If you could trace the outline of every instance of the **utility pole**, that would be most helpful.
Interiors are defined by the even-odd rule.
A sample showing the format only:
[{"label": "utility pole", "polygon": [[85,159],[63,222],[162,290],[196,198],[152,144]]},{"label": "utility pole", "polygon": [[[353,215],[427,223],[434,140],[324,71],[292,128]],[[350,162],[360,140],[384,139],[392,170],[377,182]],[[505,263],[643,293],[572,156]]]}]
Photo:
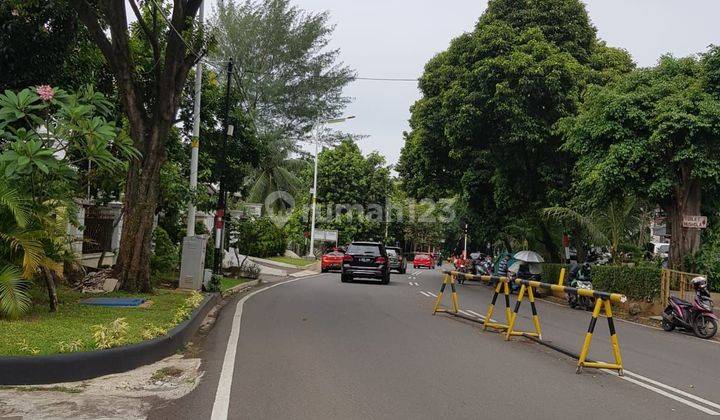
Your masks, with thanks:
[{"label": "utility pole", "polygon": [[317,191],[318,161],[318,148],[320,127],[316,127],[315,140],[314,167],[313,185],[312,192],[312,203],[311,224],[310,245],[308,253],[308,257],[314,257],[315,224],[316,212]]},{"label": "utility pole", "polygon": [[385,206],[385,236],[384,241],[387,245],[388,234],[389,222],[390,222],[389,217],[389,201],[387,196],[386,195]]},{"label": "utility pole", "polygon": [[464,226],[464,241],[463,256],[463,260],[466,259],[467,259],[467,235],[468,227],[467,222]]},{"label": "utility pole", "polygon": [[314,257],[315,224],[317,193],[318,160],[318,145],[322,128],[324,124],[331,124],[343,122],[356,117],[353,115],[351,116],[333,119],[322,121],[316,124],[314,128],[315,132],[315,143],[314,166],[313,186],[312,193],[312,204],[311,226],[310,245],[308,253],[308,257]]},{"label": "utility pole", "polygon": [[[202,68],[202,61],[199,59],[196,65],[194,93],[193,128],[191,143],[190,180],[190,189],[193,195],[188,203],[187,226],[187,236],[191,237],[195,236],[196,213],[195,198],[194,194],[197,189],[197,179],[199,151],[200,121],[202,78],[203,69]],[[198,20],[199,26],[203,26],[204,16],[204,4],[201,3],[198,13]]]},{"label": "utility pole", "polygon": [[217,164],[218,177],[219,181],[218,203],[215,218],[215,248],[213,272],[216,274],[221,274],[222,262],[222,253],[224,226],[224,219],[226,207],[226,190],[225,181],[226,157],[228,137],[233,134],[233,127],[229,121],[230,96],[233,66],[233,61],[232,58],[228,61],[227,73],[226,93],[224,115],[224,131],[222,144]]}]

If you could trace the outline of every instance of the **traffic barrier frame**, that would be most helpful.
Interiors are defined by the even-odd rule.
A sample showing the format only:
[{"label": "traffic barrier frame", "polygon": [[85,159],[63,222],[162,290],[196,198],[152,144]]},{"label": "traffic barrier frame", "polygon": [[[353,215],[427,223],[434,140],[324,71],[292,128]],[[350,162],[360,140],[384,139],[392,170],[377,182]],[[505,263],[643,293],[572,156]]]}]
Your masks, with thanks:
[{"label": "traffic barrier frame", "polygon": [[[432,313],[444,312],[459,316],[459,301],[455,285],[457,277],[462,275],[464,279],[479,280],[495,284],[493,297],[488,307],[485,318],[482,322],[484,331],[488,326],[502,332],[506,341],[513,336],[524,336],[543,343],[540,320],[535,303],[535,296],[534,289],[541,287],[557,292],[562,292],[596,299],[589,327],[584,339],[583,346],[579,355],[576,373],[580,374],[586,368],[612,369],[617,371],[619,375],[623,376],[623,364],[617,335],[614,324],[611,302],[623,302],[627,300],[624,295],[587,289],[580,289],[558,284],[543,283],[538,281],[522,279],[511,279],[501,276],[474,275],[453,271],[445,271],[442,285]],[[592,361],[587,359],[598,317],[603,309],[609,324],[610,342],[615,363]],[[516,330],[515,326],[519,309],[526,296],[531,308],[534,332]],[[502,289],[506,305],[505,312],[507,324],[503,324],[491,321],[495,306]],[[439,307],[447,284],[451,284],[453,311]],[[509,286],[510,282],[521,286],[514,309],[510,311]]]}]

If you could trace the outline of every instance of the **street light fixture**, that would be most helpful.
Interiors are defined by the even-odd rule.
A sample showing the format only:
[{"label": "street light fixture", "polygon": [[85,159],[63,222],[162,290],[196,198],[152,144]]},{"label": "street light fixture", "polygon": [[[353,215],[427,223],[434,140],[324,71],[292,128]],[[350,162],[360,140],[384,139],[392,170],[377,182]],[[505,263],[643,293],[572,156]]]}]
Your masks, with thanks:
[{"label": "street light fixture", "polygon": [[326,124],[331,124],[340,123],[355,118],[355,115],[350,116],[326,120],[316,123],[315,128],[315,143],[314,166],[314,176],[312,194],[312,207],[311,226],[310,245],[308,255],[308,257],[314,257],[315,224],[316,212],[317,186],[318,160],[318,146],[321,129],[322,126]]}]

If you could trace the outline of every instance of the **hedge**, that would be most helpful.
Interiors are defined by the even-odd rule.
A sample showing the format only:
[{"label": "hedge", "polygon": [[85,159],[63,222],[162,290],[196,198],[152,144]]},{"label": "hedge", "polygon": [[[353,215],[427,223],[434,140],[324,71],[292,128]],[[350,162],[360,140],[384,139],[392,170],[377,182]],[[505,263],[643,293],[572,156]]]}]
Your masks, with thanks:
[{"label": "hedge", "polygon": [[564,268],[566,269],[565,274],[565,280],[567,280],[569,270],[569,266],[567,264],[553,263],[546,263],[542,264],[543,270],[542,277],[542,281],[548,283],[557,284],[561,269]]},{"label": "hedge", "polygon": [[596,289],[605,291],[625,294],[629,299],[640,300],[653,299],[658,297],[660,292],[660,287],[661,269],[653,267],[606,266],[593,266],[591,272],[593,285]]},{"label": "hedge", "polygon": [[[629,299],[640,300],[653,299],[659,297],[660,287],[661,269],[653,267],[641,267],[598,265],[594,265],[591,270],[592,282],[595,289],[602,291],[625,294]],[[546,282],[556,284],[558,279],[561,268],[566,268],[566,280],[565,285],[567,285],[567,276],[569,272],[569,266],[565,264],[543,263],[543,281]]]}]

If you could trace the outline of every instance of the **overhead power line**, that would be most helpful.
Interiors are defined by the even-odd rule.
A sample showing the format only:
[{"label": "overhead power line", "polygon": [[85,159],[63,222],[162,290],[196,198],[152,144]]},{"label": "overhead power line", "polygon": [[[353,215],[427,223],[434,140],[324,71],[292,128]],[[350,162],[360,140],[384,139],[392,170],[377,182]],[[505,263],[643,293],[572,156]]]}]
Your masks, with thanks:
[{"label": "overhead power line", "polygon": [[417,82],[420,80],[416,78],[402,78],[380,77],[356,77],[355,80],[372,81],[377,81],[400,82]]}]

